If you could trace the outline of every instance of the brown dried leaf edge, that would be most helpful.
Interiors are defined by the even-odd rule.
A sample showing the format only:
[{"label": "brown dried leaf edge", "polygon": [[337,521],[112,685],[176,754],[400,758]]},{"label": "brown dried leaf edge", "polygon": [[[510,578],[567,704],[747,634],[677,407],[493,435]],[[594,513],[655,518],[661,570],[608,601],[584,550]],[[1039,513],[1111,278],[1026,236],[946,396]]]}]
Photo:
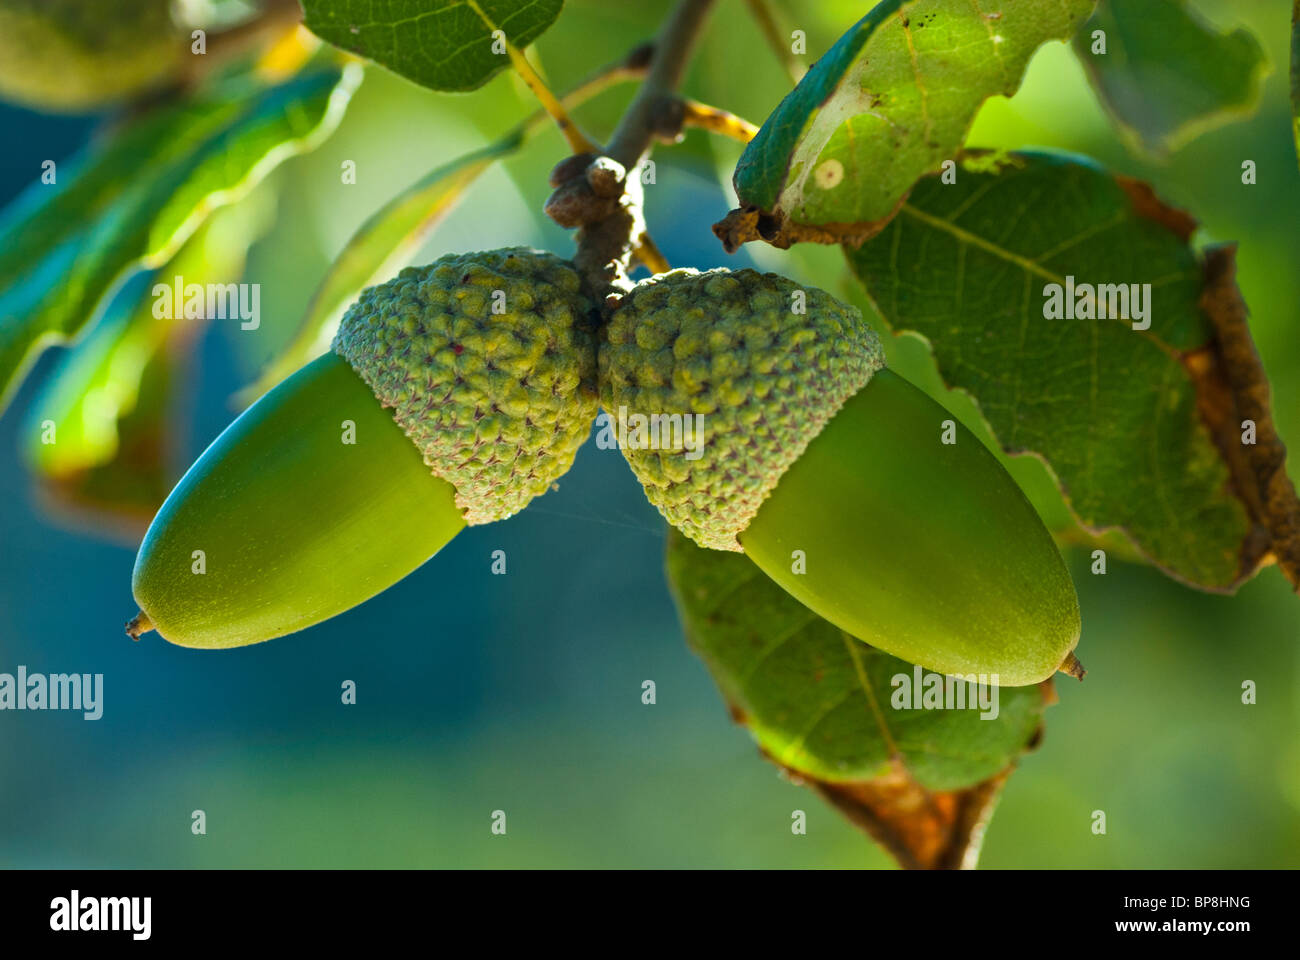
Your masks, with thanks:
[{"label": "brown dried leaf edge", "polygon": [[[913,778],[900,759],[894,759],[884,773],[869,780],[853,782],[828,782],[791,769],[760,749],[766,759],[776,764],[792,783],[810,788],[888,852],[904,870],[975,869],[985,834],[1003,787],[1017,766],[1016,761],[984,781],[959,790],[939,791],[926,789]],[[1052,678],[1039,684],[1046,707],[1058,702]],[[1042,740],[1044,729],[1042,722],[1025,752],[1036,750]],[[733,719],[742,724],[745,718],[733,710]]]}]

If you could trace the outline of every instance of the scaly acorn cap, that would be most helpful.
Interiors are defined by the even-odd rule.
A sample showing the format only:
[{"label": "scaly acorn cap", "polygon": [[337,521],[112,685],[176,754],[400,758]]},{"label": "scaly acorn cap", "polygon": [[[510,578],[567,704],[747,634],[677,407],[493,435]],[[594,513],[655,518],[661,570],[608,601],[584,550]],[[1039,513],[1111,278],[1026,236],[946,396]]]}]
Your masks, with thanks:
[{"label": "scaly acorn cap", "polygon": [[848,399],[858,392],[884,364],[882,347],[857,310],[814,288],[804,288],[777,274],[716,269],[705,272],[677,269],[640,282],[614,310],[599,351],[601,402],[613,422],[622,426],[628,417],[702,414],[702,455],[693,461],[680,449],[649,449],[634,435],[635,423],[620,440],[625,455],[650,500],[671,523],[701,546],[741,552],[738,539],[779,480]]},{"label": "scaly acorn cap", "polygon": [[418,449],[434,475],[451,483],[467,524],[483,524],[514,515],[568,470],[597,412],[595,314],[570,263],[551,254],[522,247],[445,256],[427,266],[407,268],[392,280],[364,291],[342,320],[332,348],[352,366]]}]

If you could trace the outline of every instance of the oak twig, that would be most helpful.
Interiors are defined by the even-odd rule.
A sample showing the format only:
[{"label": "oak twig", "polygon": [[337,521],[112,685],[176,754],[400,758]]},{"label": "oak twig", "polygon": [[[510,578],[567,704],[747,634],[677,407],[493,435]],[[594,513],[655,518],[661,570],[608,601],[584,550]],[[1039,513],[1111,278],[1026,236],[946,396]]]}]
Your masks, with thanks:
[{"label": "oak twig", "polygon": [[627,275],[634,257],[653,271],[660,272],[668,264],[647,234],[642,213],[643,190],[642,169],[655,142],[664,135],[664,105],[674,102],[689,58],[715,0],[679,0],[653,44],[645,81],[619,123],[603,153],[572,157],[558,165],[551,178],[556,188],[546,206],[547,213],[560,225],[578,228],[575,263],[591,295],[599,301],[632,287]]}]

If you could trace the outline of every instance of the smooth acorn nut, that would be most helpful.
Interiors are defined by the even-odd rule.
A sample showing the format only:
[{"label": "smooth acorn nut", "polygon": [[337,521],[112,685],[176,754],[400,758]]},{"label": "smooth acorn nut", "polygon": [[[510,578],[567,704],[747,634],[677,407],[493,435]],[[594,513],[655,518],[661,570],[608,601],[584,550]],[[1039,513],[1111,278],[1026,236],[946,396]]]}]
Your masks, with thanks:
[{"label": "smooth acorn nut", "polygon": [[[745,552],[764,572],[805,605],[849,634],[901,658],[942,673],[996,675],[998,684],[1013,686],[1040,682],[1059,669],[1082,676],[1073,652],[1081,630],[1077,597],[1061,556],[1034,509],[995,457],[939,404],[886,368],[879,341],[855,308],[771,273],[677,270],[644,281],[623,298],[611,318],[599,351],[601,403],[619,430],[620,446],[650,499],[672,524],[701,546]],[[946,420],[955,443],[941,443]],[[693,439],[683,431],[688,424],[701,430]]]},{"label": "smooth acorn nut", "polygon": [[415,570],[465,526],[511,517],[569,469],[597,411],[595,335],[590,306],[569,263],[547,253],[518,248],[446,257],[363,292],[341,322],[332,350],[285,380],[233,422],[186,473],[153,520],[137,556],[132,587],[141,612],[127,627],[132,637],[154,628],[168,641],[190,647],[232,647],[258,642],[306,628],[363,602]]},{"label": "smooth acorn nut", "polygon": [[0,0],[0,98],[40,109],[58,111],[86,111],[118,102],[157,87],[177,72],[187,53],[188,34],[173,22],[171,0],[134,0],[128,3],[109,3],[102,0]]}]

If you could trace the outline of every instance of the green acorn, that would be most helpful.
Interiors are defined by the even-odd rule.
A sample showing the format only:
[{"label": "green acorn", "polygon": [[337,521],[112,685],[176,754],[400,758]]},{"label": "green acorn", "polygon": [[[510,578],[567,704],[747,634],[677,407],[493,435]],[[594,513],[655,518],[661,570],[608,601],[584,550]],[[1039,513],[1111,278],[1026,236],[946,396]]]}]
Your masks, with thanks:
[{"label": "green acorn", "polygon": [[0,0],[0,97],[39,109],[62,111],[91,110],[129,98],[161,85],[177,72],[186,54],[188,37],[173,21],[170,0],[133,0],[127,3],[108,3],[103,0]]},{"label": "green acorn", "polygon": [[641,282],[615,308],[599,351],[601,401],[612,422],[619,424],[620,446],[648,496],[670,522],[702,547],[745,552],[764,572],[809,608],[855,637],[910,662],[947,674],[997,674],[999,684],[1014,686],[1039,682],[1059,669],[1082,676],[1073,652],[1081,627],[1073,584],[1053,540],[1015,482],[976,437],[953,420],[952,443],[941,443],[942,424],[954,418],[927,395],[885,368],[880,343],[858,311],[817,289],[804,290],[779,275],[720,269],[703,273],[680,269]]},{"label": "green acorn", "polygon": [[569,469],[597,411],[593,311],[570,264],[550,254],[518,248],[446,257],[363,292],[344,317],[331,351],[285,380],[241,415],[187,472],[157,514],[141,545],[133,575],[133,591],[141,612],[127,627],[132,637],[153,628],[172,643],[194,647],[228,647],[254,643],[302,629],[358,605],[413,571],[466,526],[513,516]]}]

